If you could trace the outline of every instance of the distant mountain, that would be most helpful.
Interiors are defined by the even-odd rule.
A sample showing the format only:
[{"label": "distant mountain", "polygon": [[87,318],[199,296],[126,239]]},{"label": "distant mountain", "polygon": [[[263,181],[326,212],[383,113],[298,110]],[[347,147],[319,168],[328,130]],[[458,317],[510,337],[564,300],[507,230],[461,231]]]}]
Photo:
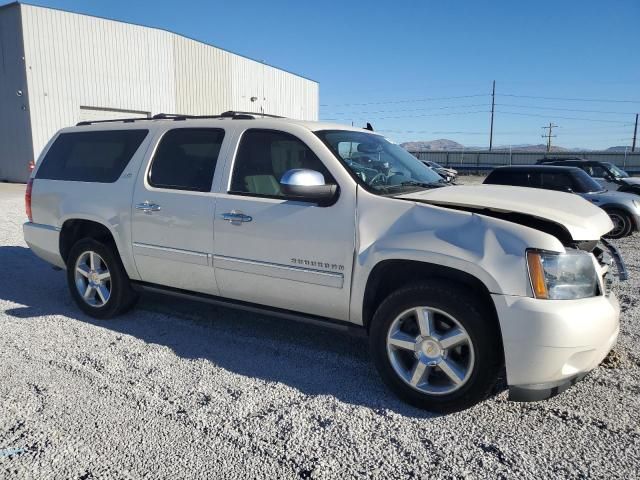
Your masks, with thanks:
[{"label": "distant mountain", "polygon": [[[521,144],[523,145],[502,146],[494,147],[492,151],[506,151],[533,152],[546,152],[547,144],[539,144],[535,145],[529,144]],[[562,147],[552,145],[551,151],[556,152],[566,152],[570,150]]]},{"label": "distant mountain", "polygon": [[[457,142],[447,139],[439,139],[427,141],[412,141],[399,144],[407,150],[412,152],[441,150],[446,151],[451,151],[470,150],[479,151],[488,150],[488,147],[465,146]],[[493,147],[493,151],[498,152],[510,151],[515,152],[546,152],[546,144],[519,144],[517,145],[502,145]],[[552,146],[551,152],[572,152],[589,151],[589,149],[579,148],[567,148],[560,146]],[[627,147],[621,146],[617,146],[608,148],[606,151],[620,152],[624,152]]]},{"label": "distant mountain", "polygon": [[404,149],[411,151],[418,151],[441,150],[461,150],[466,147],[454,141],[446,139],[437,139],[439,140],[423,141],[407,142],[400,144]]},{"label": "distant mountain", "polygon": [[[631,152],[631,148],[628,146],[613,146],[615,147],[610,147],[605,151],[614,152],[624,152],[626,151]],[[636,148],[636,151],[638,151],[638,148]]]}]

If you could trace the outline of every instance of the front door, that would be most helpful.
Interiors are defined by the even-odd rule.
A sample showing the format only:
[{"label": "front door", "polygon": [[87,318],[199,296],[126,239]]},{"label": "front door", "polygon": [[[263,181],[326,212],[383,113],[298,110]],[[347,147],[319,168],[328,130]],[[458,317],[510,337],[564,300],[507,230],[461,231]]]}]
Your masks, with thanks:
[{"label": "front door", "polygon": [[232,169],[228,188],[217,199],[214,226],[215,234],[214,265],[221,296],[274,307],[343,320],[347,321],[355,235],[355,185],[340,185],[341,191],[335,204],[321,207],[316,204],[290,200],[280,191],[279,180],[288,169],[303,168],[318,171],[324,175],[326,183],[335,183],[334,178],[319,157],[298,137],[279,131],[251,129],[243,133]]},{"label": "front door", "polygon": [[213,249],[213,219],[215,208],[215,196],[211,192],[217,161],[224,137],[224,130],[216,128],[176,128],[165,133],[159,143],[149,165],[139,173],[133,200],[132,213],[132,235],[134,259],[142,281],[187,290],[217,295],[218,291],[212,263]]}]

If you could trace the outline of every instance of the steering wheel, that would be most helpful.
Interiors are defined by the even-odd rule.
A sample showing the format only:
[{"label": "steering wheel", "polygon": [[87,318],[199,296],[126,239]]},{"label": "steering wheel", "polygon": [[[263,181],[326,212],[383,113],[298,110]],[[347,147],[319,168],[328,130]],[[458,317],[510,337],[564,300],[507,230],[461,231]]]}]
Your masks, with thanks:
[{"label": "steering wheel", "polygon": [[382,180],[386,180],[387,177],[385,173],[380,172],[382,173],[377,173],[371,180],[369,183],[370,186],[372,186],[383,183]]}]

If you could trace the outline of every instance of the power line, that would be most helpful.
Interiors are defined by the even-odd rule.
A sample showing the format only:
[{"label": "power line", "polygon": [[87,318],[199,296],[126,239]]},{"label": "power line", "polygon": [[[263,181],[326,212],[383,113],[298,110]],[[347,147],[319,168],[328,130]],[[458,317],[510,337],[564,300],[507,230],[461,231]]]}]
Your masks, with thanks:
[{"label": "power line", "polygon": [[456,105],[436,107],[417,108],[407,109],[382,110],[368,111],[340,112],[335,112],[329,115],[336,115],[351,116],[361,114],[370,114],[387,113],[412,112],[438,110],[460,108],[468,108],[485,107],[488,105],[483,103],[484,104],[478,104]]},{"label": "power line", "polygon": [[320,107],[337,106],[359,106],[372,105],[393,104],[402,103],[423,102],[443,100],[454,99],[468,98],[479,97],[486,97],[490,95],[486,94],[474,94],[472,95],[451,96],[443,97],[430,97],[418,99],[407,99],[387,101],[377,102],[354,103],[340,104],[321,104]]},{"label": "power line", "polygon": [[500,94],[500,96],[522,98],[540,99],[549,100],[579,101],[588,102],[615,103],[636,103],[640,104],[640,100],[607,99],[583,98],[557,97],[536,96],[528,95],[506,94]]},{"label": "power line", "polygon": [[[608,123],[612,123],[629,126],[633,124],[628,122],[622,121],[611,120],[597,119],[586,118],[580,117],[573,117],[555,116],[554,114],[554,118],[570,120],[588,121],[595,122]],[[531,117],[536,117],[547,118],[550,116],[548,115],[535,114],[529,113],[531,114],[517,112],[497,111],[497,113],[512,115],[517,115]]]},{"label": "power line", "polygon": [[573,112],[592,113],[609,114],[630,115],[634,115],[634,112],[607,111],[595,110],[573,109],[554,107],[537,106],[529,105],[523,105],[503,103],[500,103],[496,106],[503,106],[521,108],[525,108],[548,110],[566,111]]},{"label": "power line", "polygon": [[[320,107],[356,106],[377,105],[392,104],[436,101],[443,100],[467,98],[482,97],[489,97],[492,95],[483,93],[477,94],[453,96],[431,97],[412,99],[404,99],[356,103],[330,104],[321,104]],[[601,103],[623,103],[640,104],[640,100],[630,99],[587,98],[546,96],[526,95],[503,93],[496,96],[519,98],[539,99],[543,100],[566,101],[592,102]]]},{"label": "power line", "polygon": [[[375,120],[397,119],[410,118],[420,118],[427,117],[446,116],[465,115],[483,113],[488,113],[488,110],[480,110],[476,111],[456,112],[434,114],[412,115],[393,116],[381,117],[354,117],[358,119]],[[345,117],[341,118],[324,118],[321,120],[328,121],[335,121],[344,120]]]}]

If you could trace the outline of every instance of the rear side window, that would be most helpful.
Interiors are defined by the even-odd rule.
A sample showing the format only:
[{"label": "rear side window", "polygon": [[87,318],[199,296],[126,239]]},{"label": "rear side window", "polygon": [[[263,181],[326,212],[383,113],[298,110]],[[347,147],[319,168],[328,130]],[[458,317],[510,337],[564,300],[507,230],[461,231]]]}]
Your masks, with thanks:
[{"label": "rear side window", "polygon": [[148,133],[148,130],[111,130],[102,131],[63,133],[56,139],[44,158],[42,164],[38,170],[36,178],[42,179],[107,183],[114,183],[120,176]]},{"label": "rear side window", "polygon": [[572,182],[570,176],[563,172],[561,173],[553,172],[555,173],[543,172],[542,175],[542,188],[553,190],[564,191],[572,187]]},{"label": "rear side window", "polygon": [[492,184],[504,185],[519,186],[528,186],[528,172],[507,171],[495,170],[490,174],[485,181],[485,183]]},{"label": "rear side window", "polygon": [[278,131],[251,129],[243,134],[235,161],[231,184],[231,192],[247,194],[255,196],[280,197],[285,196],[281,191],[279,182],[285,172],[291,169],[311,169],[323,174],[326,184],[334,184],[335,182],[322,162],[304,142],[292,135]]},{"label": "rear side window", "polygon": [[210,192],[217,161],[224,137],[224,129],[202,128],[186,128],[170,130],[164,135],[158,147],[152,162],[148,178],[149,183],[152,187],[203,192]]}]

